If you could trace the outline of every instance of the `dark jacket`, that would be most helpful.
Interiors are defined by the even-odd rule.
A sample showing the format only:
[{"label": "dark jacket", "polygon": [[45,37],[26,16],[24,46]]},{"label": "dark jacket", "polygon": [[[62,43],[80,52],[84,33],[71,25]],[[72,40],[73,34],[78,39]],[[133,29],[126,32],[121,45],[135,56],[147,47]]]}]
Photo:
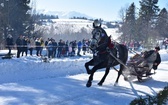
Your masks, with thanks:
[{"label": "dark jacket", "polygon": [[[158,66],[161,62],[161,58],[159,53],[157,53],[157,55],[156,59],[153,63],[153,64],[157,63],[157,65],[153,65],[153,69],[156,70]],[[154,51],[155,53],[155,50],[151,50],[147,52],[146,51],[145,58],[148,58]]]},{"label": "dark jacket", "polygon": [[13,45],[13,38],[11,37],[10,39],[9,36],[6,40],[6,45],[9,46]]},{"label": "dark jacket", "polygon": [[156,63],[157,63],[157,65],[153,65],[153,69],[156,70],[158,66],[161,62],[161,58],[159,53],[157,53],[157,57],[155,61],[153,62]]},{"label": "dark jacket", "polygon": [[19,38],[16,40],[16,45],[23,45],[23,40]]}]

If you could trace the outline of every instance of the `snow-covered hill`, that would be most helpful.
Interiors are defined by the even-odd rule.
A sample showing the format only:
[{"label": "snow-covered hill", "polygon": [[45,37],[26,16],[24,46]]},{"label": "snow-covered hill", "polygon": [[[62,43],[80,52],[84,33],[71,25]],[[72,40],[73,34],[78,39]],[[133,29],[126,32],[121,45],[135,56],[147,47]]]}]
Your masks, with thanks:
[{"label": "snow-covered hill", "polygon": [[[45,21],[42,26],[38,26],[37,24],[35,31],[41,30],[44,39],[47,39],[49,37],[53,37],[57,42],[59,39],[63,39],[71,41],[72,39],[75,40],[81,40],[85,38],[85,39],[89,39],[91,38],[91,34],[93,27],[93,21],[89,20],[77,19],[52,19],[52,22],[48,22],[46,19],[46,23]],[[109,36],[111,35],[114,40],[115,40],[122,34],[117,32],[118,30],[118,28],[109,28],[104,24],[102,24],[102,29],[103,27]]]},{"label": "snow-covered hill", "polygon": [[52,15],[57,16],[61,19],[68,19],[74,17],[84,17],[88,19],[94,19],[94,17],[90,16],[87,15],[79,12],[73,11],[65,12],[67,11],[53,11],[41,10],[37,10],[38,15],[39,14],[43,13],[41,14]]}]

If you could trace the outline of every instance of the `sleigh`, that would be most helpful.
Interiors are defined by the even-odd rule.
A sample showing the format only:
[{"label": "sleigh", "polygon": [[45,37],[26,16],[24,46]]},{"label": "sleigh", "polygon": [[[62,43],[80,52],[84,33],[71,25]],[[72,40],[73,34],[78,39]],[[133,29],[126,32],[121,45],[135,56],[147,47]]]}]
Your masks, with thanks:
[{"label": "sleigh", "polygon": [[155,73],[150,73],[151,69],[152,69],[153,63],[149,63],[147,60],[147,59],[144,58],[142,54],[135,54],[134,56],[130,58],[130,59],[127,63],[127,69],[124,71],[123,72],[126,78],[127,76],[127,79],[131,79],[131,80],[135,78],[136,77],[140,83],[142,81],[143,77],[149,77],[153,74]]}]

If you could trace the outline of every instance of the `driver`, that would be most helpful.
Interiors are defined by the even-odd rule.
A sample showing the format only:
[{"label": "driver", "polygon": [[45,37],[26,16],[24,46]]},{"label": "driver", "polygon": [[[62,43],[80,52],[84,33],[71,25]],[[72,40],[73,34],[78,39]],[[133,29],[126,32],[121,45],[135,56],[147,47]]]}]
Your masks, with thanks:
[{"label": "driver", "polygon": [[161,58],[159,53],[160,47],[155,47],[155,51],[157,54],[156,60],[154,61],[153,65],[154,73],[156,69],[157,70],[158,65],[161,63]]},{"label": "driver", "polygon": [[[145,57],[145,58],[149,59],[147,58],[150,57],[151,54],[155,53],[156,54],[156,58],[153,60],[151,60],[155,62],[152,62],[153,66],[152,64],[152,69],[154,69],[154,74],[156,69],[157,70],[158,65],[161,63],[161,58],[159,53],[160,47],[156,46],[158,47],[155,47],[155,50],[152,50],[148,51]],[[151,69],[148,73],[149,76],[151,73]],[[151,57],[151,59],[152,59],[152,58]]]}]

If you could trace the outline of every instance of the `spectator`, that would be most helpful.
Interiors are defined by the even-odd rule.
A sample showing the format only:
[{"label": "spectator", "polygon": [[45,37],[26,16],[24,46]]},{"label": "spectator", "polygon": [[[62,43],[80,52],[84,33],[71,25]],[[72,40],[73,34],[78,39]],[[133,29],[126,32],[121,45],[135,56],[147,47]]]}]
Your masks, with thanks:
[{"label": "spectator", "polygon": [[58,43],[58,50],[57,57],[60,58],[61,56],[64,43],[63,42],[61,38],[60,41]]},{"label": "spectator", "polygon": [[68,52],[68,56],[70,56],[71,58],[72,54],[72,42],[69,43]]},{"label": "spectator", "polygon": [[68,57],[69,55],[69,44],[68,39],[65,44],[65,57]]},{"label": "spectator", "polygon": [[53,56],[53,45],[51,39],[48,43],[47,47],[48,49],[48,58],[52,58]]},{"label": "spectator", "polygon": [[22,53],[22,48],[23,44],[22,35],[21,35],[17,38],[16,42],[17,50],[17,58],[21,57],[20,56],[21,51]]},{"label": "spectator", "polygon": [[13,44],[14,46],[13,42],[13,38],[11,34],[10,33],[7,37],[6,41],[6,45],[8,49],[8,53],[9,57],[11,55],[11,51]]},{"label": "spectator", "polygon": [[57,44],[57,42],[53,39],[52,38],[53,50],[53,55],[54,59],[56,56]]},{"label": "spectator", "polygon": [[80,40],[77,44],[78,48],[78,50],[77,55],[80,56],[81,56],[80,51],[81,53],[82,43]]},{"label": "spectator", "polygon": [[49,38],[45,41],[46,53],[46,57],[48,54],[48,50],[47,46],[50,39]]},{"label": "spectator", "polygon": [[134,50],[134,41],[132,39],[131,41],[128,46],[129,46],[129,50],[132,51],[130,50]]},{"label": "spectator", "polygon": [[166,38],[164,42],[165,46],[165,49],[167,49],[168,43],[168,38]]},{"label": "spectator", "polygon": [[77,46],[77,44],[76,40],[72,42],[72,56],[75,56],[75,50]]},{"label": "spectator", "polygon": [[82,46],[83,54],[84,56],[86,54],[87,46],[85,39],[83,42],[83,48]]},{"label": "spectator", "polygon": [[40,37],[39,42],[40,42],[40,46],[39,55],[42,56],[42,52],[45,45],[44,40],[43,41],[42,37]]},{"label": "spectator", "polygon": [[41,44],[39,38],[36,38],[35,42],[36,48],[36,55],[39,56],[40,56],[40,50],[41,46],[40,48]]},{"label": "spectator", "polygon": [[23,56],[24,52],[27,57],[28,46],[28,42],[26,41],[28,41],[26,37],[24,35],[22,40],[23,40],[22,55]]},{"label": "spectator", "polygon": [[30,51],[30,55],[32,56],[34,47],[35,47],[35,42],[34,38],[30,38],[29,41],[29,46],[28,50]]}]

